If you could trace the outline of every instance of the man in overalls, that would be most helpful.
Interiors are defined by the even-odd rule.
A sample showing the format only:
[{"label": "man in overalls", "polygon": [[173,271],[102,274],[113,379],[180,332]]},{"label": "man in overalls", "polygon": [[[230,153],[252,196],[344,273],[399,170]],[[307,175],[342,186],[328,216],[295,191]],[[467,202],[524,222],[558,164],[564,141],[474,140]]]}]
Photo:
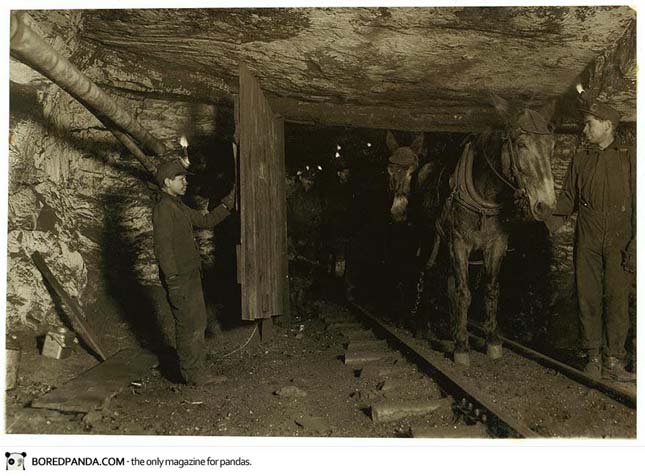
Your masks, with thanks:
[{"label": "man in overalls", "polygon": [[635,224],[635,155],[633,150],[616,143],[615,132],[621,116],[610,106],[596,101],[582,107],[585,125],[583,132],[589,142],[588,146],[577,152],[572,161],[552,217],[544,221],[552,232],[569,216],[577,210],[577,217],[574,259],[582,345],[588,356],[585,372],[596,379],[602,377],[621,382],[635,381],[635,374],[625,370],[623,361],[629,325],[628,301],[630,286],[630,274],[635,272],[636,251]]}]

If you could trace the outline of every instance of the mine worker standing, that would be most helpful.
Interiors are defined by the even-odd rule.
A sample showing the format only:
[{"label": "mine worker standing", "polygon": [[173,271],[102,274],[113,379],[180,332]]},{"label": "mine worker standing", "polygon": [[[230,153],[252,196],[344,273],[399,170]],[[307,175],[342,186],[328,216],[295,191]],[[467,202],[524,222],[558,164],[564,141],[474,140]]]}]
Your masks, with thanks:
[{"label": "mine worker standing", "polygon": [[291,282],[289,286],[291,311],[294,315],[316,315],[318,311],[316,303],[319,297],[319,290],[321,251],[322,204],[317,181],[318,175],[322,170],[322,166],[308,166],[296,174],[294,187],[287,200],[289,278]]},{"label": "mine worker standing", "polygon": [[327,246],[330,257],[329,262],[331,275],[342,277],[344,294],[347,299],[352,300],[355,288],[352,277],[352,264],[351,247],[353,227],[353,215],[355,207],[353,186],[351,180],[351,171],[348,163],[342,156],[335,161],[335,174],[326,193],[326,198],[324,207],[325,211],[326,235]]},{"label": "mine worker standing", "polygon": [[574,257],[582,345],[588,356],[585,372],[596,378],[603,377],[618,381],[635,381],[635,374],[626,371],[623,362],[629,325],[628,299],[630,288],[629,273],[634,273],[636,257],[635,224],[635,155],[633,150],[618,144],[614,136],[621,116],[611,106],[595,101],[582,107],[585,126],[583,132],[590,145],[577,152],[572,161],[552,217],[545,221],[552,232],[563,222],[562,218],[578,212]]},{"label": "mine worker standing", "polygon": [[207,373],[205,369],[205,359],[204,338],[207,320],[201,277],[201,256],[193,234],[193,227],[213,228],[227,217],[234,204],[234,190],[225,197],[220,205],[207,214],[193,209],[184,204],[180,198],[186,193],[188,171],[175,159],[159,165],[156,175],[156,179],[162,191],[153,211],[154,249],[163,282],[175,322],[176,336],[176,347],[181,376],[187,384],[207,384],[224,378]]},{"label": "mine worker standing", "polygon": [[322,170],[321,166],[307,166],[297,173],[294,192],[288,198],[288,226],[291,252],[295,257],[318,263],[320,258],[322,215],[322,206],[320,194],[317,184],[318,175]]}]

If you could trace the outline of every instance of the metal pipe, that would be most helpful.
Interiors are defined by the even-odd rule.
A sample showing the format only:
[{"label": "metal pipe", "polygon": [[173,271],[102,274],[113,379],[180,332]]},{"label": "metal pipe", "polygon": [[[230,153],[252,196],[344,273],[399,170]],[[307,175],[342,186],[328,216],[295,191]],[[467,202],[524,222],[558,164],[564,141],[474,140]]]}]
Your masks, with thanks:
[{"label": "metal pipe", "polygon": [[145,152],[161,156],[165,151],[165,146],[140,125],[132,115],[118,105],[115,101],[79,70],[67,59],[60,55],[26,24],[23,18],[25,12],[11,12],[10,54],[16,59],[24,63],[45,76],[68,93],[82,104],[100,120],[142,163],[147,170],[155,171],[156,167],[151,159],[147,158]]},{"label": "metal pipe", "polygon": [[132,154],[154,177],[157,169],[157,164],[139,148],[130,135],[113,128],[107,127],[111,132]]}]

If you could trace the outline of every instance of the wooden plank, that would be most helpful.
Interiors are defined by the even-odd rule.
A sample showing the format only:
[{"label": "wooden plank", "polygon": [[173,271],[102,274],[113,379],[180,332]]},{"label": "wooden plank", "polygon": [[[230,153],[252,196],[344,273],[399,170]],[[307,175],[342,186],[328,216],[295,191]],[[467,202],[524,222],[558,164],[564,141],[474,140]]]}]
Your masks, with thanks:
[{"label": "wooden plank", "polygon": [[279,198],[277,184],[278,169],[277,171],[277,156],[276,125],[275,116],[273,113],[269,119],[268,130],[270,134],[267,139],[270,145],[267,149],[269,156],[267,157],[270,206],[267,215],[270,221],[268,231],[269,239],[268,244],[268,266],[274,279],[269,279],[268,288],[268,311],[271,317],[279,313],[275,312],[280,306],[280,295],[279,291],[280,285],[279,277],[280,263],[278,254],[280,247],[280,233],[278,223],[280,210],[279,209]]},{"label": "wooden plank", "polygon": [[39,270],[50,287],[60,298],[63,304],[69,311],[68,315],[71,320],[74,330],[80,337],[97,355],[102,360],[106,359],[105,353],[98,344],[98,341],[93,332],[88,326],[85,321],[83,312],[79,304],[71,298],[57,279],[53,274],[40,254],[37,250],[31,256],[34,263]]},{"label": "wooden plank", "polygon": [[241,64],[240,69],[240,178],[241,234],[241,264],[242,316],[243,320],[253,320],[256,307],[255,278],[255,271],[256,267],[253,258],[255,254],[256,245],[255,241],[256,237],[254,208],[257,202],[255,195],[255,191],[253,167],[253,137],[255,131],[252,113],[253,106],[252,95],[252,87],[250,73],[245,66]]},{"label": "wooden plank", "polygon": [[61,411],[85,413],[101,408],[109,399],[138,378],[150,370],[158,361],[155,355],[141,349],[125,349],[70,381],[33,402],[31,406],[35,408],[43,408]]},{"label": "wooden plank", "polygon": [[272,279],[271,296],[272,300],[271,309],[272,316],[278,316],[284,314],[284,292],[287,272],[285,268],[287,264],[286,259],[286,176],[284,160],[284,123],[282,117],[274,115],[271,120],[272,128],[272,151],[271,182],[272,199],[271,210],[272,215],[271,232],[272,253],[271,265],[275,279]]},{"label": "wooden plank", "polygon": [[277,181],[275,185],[278,191],[278,197],[280,214],[276,224],[279,228],[281,232],[280,239],[280,247],[278,251],[279,266],[280,266],[279,276],[280,306],[276,308],[275,313],[286,317],[284,320],[290,323],[290,317],[288,266],[288,256],[287,251],[288,245],[287,212],[286,183],[286,172],[284,130],[284,118],[280,116],[275,118],[276,124],[277,168]]},{"label": "wooden plank", "polygon": [[376,423],[390,422],[399,420],[410,417],[421,416],[431,413],[443,408],[449,408],[453,401],[451,398],[440,398],[442,399],[430,400],[400,401],[389,401],[376,403],[371,406],[371,419]]},{"label": "wooden plank", "polygon": [[242,316],[244,320],[266,319],[284,314],[286,272],[285,271],[286,239],[286,195],[284,157],[283,121],[277,121],[259,85],[246,66],[242,64],[240,68],[239,130],[240,136],[240,186],[242,227],[241,232],[241,254]]},{"label": "wooden plank", "polygon": [[264,343],[268,342],[272,340],[274,331],[273,328],[273,320],[271,318],[260,320],[260,329],[261,341]]}]

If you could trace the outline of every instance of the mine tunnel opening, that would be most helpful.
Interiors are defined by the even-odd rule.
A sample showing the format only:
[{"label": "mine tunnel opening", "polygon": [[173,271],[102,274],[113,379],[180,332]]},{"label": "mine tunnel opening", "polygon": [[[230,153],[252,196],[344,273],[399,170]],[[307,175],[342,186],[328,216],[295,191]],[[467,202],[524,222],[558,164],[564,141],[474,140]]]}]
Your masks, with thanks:
[{"label": "mine tunnel opening", "polygon": [[[285,156],[288,186],[288,221],[291,309],[293,315],[303,317],[315,315],[318,300],[342,298],[344,292],[395,322],[411,328],[417,326],[409,319],[424,319],[429,334],[450,339],[450,323],[447,284],[449,280],[448,251],[444,245],[440,247],[436,266],[425,276],[423,290],[418,289],[422,268],[421,246],[432,238],[433,225],[420,209],[423,197],[415,196],[417,175],[411,179],[412,189],[407,220],[401,223],[393,221],[390,212],[394,193],[388,189],[388,154],[385,130],[288,123],[285,129]],[[548,279],[554,265],[552,245],[546,228],[539,221],[509,224],[509,248],[499,273],[500,293],[498,311],[500,327],[505,336],[543,348],[548,347],[553,286]],[[472,140],[475,134],[451,132],[425,132],[416,173],[431,161],[436,172],[451,175],[467,141]],[[469,314],[471,321],[481,323],[484,313],[482,252],[472,252],[469,269],[473,300]],[[394,135],[400,144],[411,144],[419,133],[395,130]],[[311,189],[305,192],[301,183],[302,176],[312,179]],[[340,172],[349,169],[347,185],[340,184]],[[336,261],[339,254],[344,261],[339,271]]]}]

